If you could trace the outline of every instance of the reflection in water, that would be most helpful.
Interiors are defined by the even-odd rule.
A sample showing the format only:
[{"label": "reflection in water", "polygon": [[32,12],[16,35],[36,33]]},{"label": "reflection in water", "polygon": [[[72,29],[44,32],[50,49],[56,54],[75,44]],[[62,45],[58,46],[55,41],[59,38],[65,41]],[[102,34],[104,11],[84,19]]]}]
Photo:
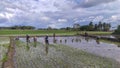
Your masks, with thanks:
[{"label": "reflection in water", "polygon": [[34,45],[35,48],[37,45],[37,38],[35,37],[33,37]]},{"label": "reflection in water", "polygon": [[65,38],[65,43],[67,43],[67,40]]},{"label": "reflection in water", "polygon": [[53,39],[53,43],[57,43],[57,39]]},{"label": "reflection in water", "polygon": [[26,42],[27,47],[29,44],[29,42]]},{"label": "reflection in water", "polygon": [[81,42],[81,39],[79,39],[79,42]]},{"label": "reflection in water", "polygon": [[78,42],[78,39],[76,39],[76,42]]},{"label": "reflection in water", "polygon": [[49,48],[47,44],[45,48],[46,56],[48,53],[48,48]]},{"label": "reflection in water", "polygon": [[60,43],[62,43],[62,40],[60,40]]},{"label": "reflection in water", "polygon": [[34,42],[34,47],[38,46],[37,45],[37,42]]},{"label": "reflection in water", "polygon": [[72,39],[72,44],[74,41],[74,39]]},{"label": "reflection in water", "polygon": [[57,39],[55,39],[55,43],[57,43]]},{"label": "reflection in water", "polygon": [[100,44],[99,40],[97,38],[96,43],[99,44]]},{"label": "reflection in water", "polygon": [[96,43],[99,44],[100,44],[99,39],[101,38],[97,37],[96,39]]},{"label": "reflection in water", "polygon": [[89,38],[87,37],[85,37],[85,39],[88,43],[89,42]]}]

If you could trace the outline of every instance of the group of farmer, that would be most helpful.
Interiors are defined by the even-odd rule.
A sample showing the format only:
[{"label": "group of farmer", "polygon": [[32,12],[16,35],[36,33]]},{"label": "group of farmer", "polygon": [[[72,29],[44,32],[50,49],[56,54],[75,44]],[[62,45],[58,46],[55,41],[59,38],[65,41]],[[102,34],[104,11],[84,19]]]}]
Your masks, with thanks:
[{"label": "group of farmer", "polygon": [[[45,38],[45,44],[49,45],[47,44],[49,44],[48,35],[46,35]],[[30,41],[30,36],[28,35],[26,35],[26,42],[29,43]],[[33,38],[34,43],[35,42],[37,42],[37,37],[35,35]]]},{"label": "group of farmer", "polygon": [[[28,35],[26,35],[26,42],[30,42],[30,36]],[[35,35],[33,38],[34,43],[35,42],[37,42],[37,39]]]}]

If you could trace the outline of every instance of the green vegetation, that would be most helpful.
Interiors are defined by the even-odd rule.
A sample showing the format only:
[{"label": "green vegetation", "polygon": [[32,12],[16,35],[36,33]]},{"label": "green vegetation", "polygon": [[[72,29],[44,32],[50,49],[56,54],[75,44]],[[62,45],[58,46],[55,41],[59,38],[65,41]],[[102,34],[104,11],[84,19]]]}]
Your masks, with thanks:
[{"label": "green vegetation", "polygon": [[120,24],[118,27],[113,34],[120,34]]},{"label": "green vegetation", "polygon": [[[14,35],[21,35],[19,36],[28,34],[33,35],[47,35],[45,34],[53,35],[51,34],[56,33],[58,35],[75,35],[76,33],[79,34],[83,33],[85,31],[89,31],[90,35],[91,34],[97,35],[95,34],[99,35],[104,34],[111,34],[109,31],[111,27],[112,26],[108,23],[103,22],[99,22],[99,24],[93,24],[93,22],[91,22],[87,25],[80,26],[80,24],[73,24],[73,27],[69,27],[61,28],[59,29],[50,27],[42,29],[43,28],[36,30],[35,31],[35,27],[31,26],[20,26],[6,27],[0,27],[1,31],[0,29],[0,35],[6,36],[7,34],[7,36],[11,35],[9,36]],[[104,32],[107,31],[109,32]],[[102,32],[99,32],[100,31]]]},{"label": "green vegetation", "polygon": [[6,54],[8,50],[9,46],[9,38],[7,37],[0,37],[0,68],[2,68],[2,63],[6,61],[7,61],[8,58]]},{"label": "green vegetation", "polygon": [[[33,35],[44,35],[48,34],[49,35],[53,35],[54,32],[56,35],[76,35],[77,33],[80,34],[84,34],[85,31],[75,31],[67,30],[0,30],[0,35],[3,36],[15,36],[13,35],[23,36],[24,35],[25,37],[26,34]],[[101,34],[105,35],[112,34],[112,32],[107,32],[99,31],[101,32],[95,31],[86,31],[87,32],[90,34],[97,35],[103,35]]]},{"label": "green vegetation", "polygon": [[8,57],[6,54],[4,54],[2,60],[1,60],[3,63],[7,61]]},{"label": "green vegetation", "polygon": [[82,31],[78,33],[83,34],[86,32],[90,35],[110,35],[114,32],[110,32],[100,31]]},{"label": "green vegetation", "polygon": [[101,42],[109,43],[112,44],[116,44],[119,48],[120,46],[120,42],[115,42],[107,40],[100,39]]},{"label": "green vegetation", "polygon": [[[49,45],[48,48],[47,46],[40,43],[39,44],[38,42],[36,47],[33,46],[33,43],[29,43],[30,49],[28,50],[26,50],[26,43],[24,42],[19,42],[19,45],[15,47],[17,48],[16,49],[15,60],[17,68],[40,68],[38,67],[45,68],[119,68],[118,65],[118,63],[116,61],[102,57],[96,56],[92,54],[87,53],[78,49],[63,45],[55,44]],[[46,48],[48,49],[47,51]]]},{"label": "green vegetation", "polygon": [[64,28],[67,30],[74,30],[79,31],[77,30],[82,31],[109,31],[111,27],[111,24],[110,23],[100,22],[97,24],[93,24],[93,22],[91,22],[87,25],[80,26],[80,24],[75,24],[74,23],[73,28],[69,27]]},{"label": "green vegetation", "polygon": [[35,34],[44,35],[48,34],[52,35],[54,33],[62,35],[72,35],[76,33],[75,31],[71,31],[63,30],[0,30],[0,35],[20,35],[24,34],[22,35],[29,34]]},{"label": "green vegetation", "polygon": [[20,29],[25,30],[23,29],[27,29],[31,30],[36,28],[32,26],[13,26],[11,27],[0,27],[0,29]]}]

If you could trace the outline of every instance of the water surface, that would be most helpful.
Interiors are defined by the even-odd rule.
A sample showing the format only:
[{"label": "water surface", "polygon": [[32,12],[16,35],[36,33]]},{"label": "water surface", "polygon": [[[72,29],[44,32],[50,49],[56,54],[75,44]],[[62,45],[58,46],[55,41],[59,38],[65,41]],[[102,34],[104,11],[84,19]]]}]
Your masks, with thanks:
[{"label": "water surface", "polygon": [[[76,48],[80,49],[87,52],[98,55],[104,57],[106,57],[114,59],[120,62],[120,49],[117,45],[103,42],[101,42],[98,40],[86,37],[77,36],[74,36],[70,37],[56,37],[55,40],[56,38],[56,43],[59,44],[61,44]],[[45,44],[44,41],[44,37],[40,37],[36,39],[39,40],[37,41]],[[53,44],[53,37],[49,37],[49,43],[52,44]],[[30,40],[32,41],[34,39],[31,38]],[[24,39],[20,39],[24,41],[26,40]]]}]

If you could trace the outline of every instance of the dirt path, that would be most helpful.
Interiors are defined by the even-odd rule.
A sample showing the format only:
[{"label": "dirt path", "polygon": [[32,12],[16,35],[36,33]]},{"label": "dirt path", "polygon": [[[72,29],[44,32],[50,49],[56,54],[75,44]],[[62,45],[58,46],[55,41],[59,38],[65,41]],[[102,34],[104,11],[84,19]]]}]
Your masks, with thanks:
[{"label": "dirt path", "polygon": [[15,50],[14,46],[14,42],[13,37],[10,37],[10,46],[7,53],[7,61],[5,62],[3,62],[3,64],[2,68],[15,68],[14,65],[13,57],[14,55]]}]

